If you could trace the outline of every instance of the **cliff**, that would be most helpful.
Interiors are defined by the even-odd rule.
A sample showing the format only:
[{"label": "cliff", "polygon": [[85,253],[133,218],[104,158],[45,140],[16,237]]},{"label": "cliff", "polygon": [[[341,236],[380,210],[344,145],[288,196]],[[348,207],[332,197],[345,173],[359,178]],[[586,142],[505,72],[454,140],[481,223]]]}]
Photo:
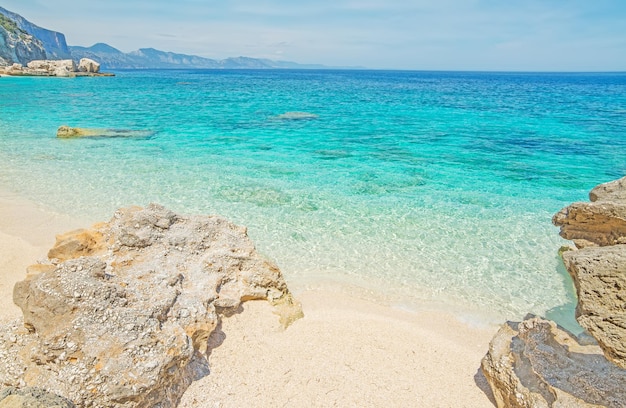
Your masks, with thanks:
[{"label": "cliff", "polygon": [[29,34],[18,26],[14,21],[1,14],[4,9],[0,8],[0,66],[3,65],[9,65],[15,63],[20,63],[25,64],[31,60],[40,59],[45,59],[46,54],[44,46],[41,41]]},{"label": "cliff", "polygon": [[[11,64],[15,62],[25,64],[32,60],[39,59],[66,59],[71,58],[71,56],[64,34],[46,29],[38,26],[30,22],[18,14],[12,12],[0,7],[0,13],[4,18],[5,21],[13,22],[16,27],[23,32],[28,34],[39,41],[43,47],[45,54],[32,58],[29,56],[22,56],[22,59],[10,60]],[[0,43],[0,50],[4,48]]]}]

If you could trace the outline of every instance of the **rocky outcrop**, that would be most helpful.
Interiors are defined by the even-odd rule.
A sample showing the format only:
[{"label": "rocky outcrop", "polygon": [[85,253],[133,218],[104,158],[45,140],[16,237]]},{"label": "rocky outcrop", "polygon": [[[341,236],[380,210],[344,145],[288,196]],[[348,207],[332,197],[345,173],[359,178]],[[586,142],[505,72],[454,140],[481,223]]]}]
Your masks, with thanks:
[{"label": "rocky outcrop", "polygon": [[577,338],[554,323],[537,317],[530,317],[520,323],[508,323],[503,325],[490,344],[489,352],[482,362],[482,370],[490,384],[498,407],[502,408],[599,407],[624,408],[626,399],[626,371],[612,364],[604,358],[598,346],[581,344]]},{"label": "rocky outcrop", "polygon": [[69,76],[69,74],[77,71],[76,65],[74,61],[70,59],[66,60],[36,60],[28,62],[27,67],[35,72],[39,72],[43,75]]},{"label": "rocky outcrop", "polygon": [[158,205],[151,205],[146,208],[135,207],[119,210],[110,222],[96,225],[92,229],[75,231],[57,237],[57,243],[48,254],[49,262],[34,265],[28,269],[27,279],[15,285],[14,301],[24,311],[23,326],[16,323],[0,329],[0,383],[19,387],[36,385],[73,401],[80,407],[174,407],[191,381],[207,374],[208,337],[218,324],[221,315],[239,312],[242,301],[264,298],[280,306],[281,320],[286,325],[301,315],[301,310],[293,300],[278,268],[258,255],[244,228],[214,216],[180,216]]},{"label": "rocky outcrop", "polygon": [[0,74],[15,76],[45,76],[68,77],[91,76],[114,76],[114,74],[108,73],[99,73],[99,63],[92,61],[83,61],[83,65],[77,66],[75,62],[71,60],[34,60],[29,62],[25,68],[22,64],[15,64],[5,67],[0,67]]},{"label": "rocky outcrop", "polygon": [[595,187],[590,193],[590,202],[577,202],[559,211],[553,218],[553,223],[560,228],[560,235],[566,239],[573,240],[578,248],[589,246],[601,246],[621,244],[626,244],[626,197],[626,177]]},{"label": "rocky outcrop", "polygon": [[93,73],[98,73],[100,70],[100,64],[97,62],[91,59],[87,58],[83,58],[79,61],[78,70],[78,71],[82,72]]},{"label": "rocky outcrop", "polygon": [[149,130],[112,129],[102,129],[88,128],[70,127],[62,124],[57,131],[57,138],[73,138],[96,137],[135,137],[137,138],[154,136],[154,132]]},{"label": "rocky outcrop", "polygon": [[483,371],[490,384],[499,407],[626,407],[626,323],[626,178],[599,185],[590,192],[590,203],[577,202],[559,211],[553,218],[553,223],[561,228],[561,237],[574,240],[577,249],[564,251],[562,255],[565,266],[573,280],[578,297],[576,319],[592,338],[593,346],[582,346],[573,335],[558,327],[555,323],[535,318],[505,325],[491,342],[490,349],[482,364]]}]

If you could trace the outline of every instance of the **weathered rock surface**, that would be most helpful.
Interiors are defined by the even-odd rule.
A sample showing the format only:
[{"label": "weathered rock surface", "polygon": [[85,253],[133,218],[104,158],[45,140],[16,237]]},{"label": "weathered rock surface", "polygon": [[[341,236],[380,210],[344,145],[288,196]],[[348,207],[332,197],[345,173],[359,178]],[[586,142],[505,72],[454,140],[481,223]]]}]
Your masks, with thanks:
[{"label": "weathered rock surface", "polygon": [[71,138],[94,137],[151,137],[155,132],[148,130],[112,129],[81,128],[79,127],[70,127],[66,125],[63,125],[58,128],[57,133],[57,138]]},{"label": "weathered rock surface", "polygon": [[244,228],[214,216],[183,217],[155,204],[144,209],[137,207],[119,210],[110,222],[96,225],[92,229],[75,231],[57,237],[57,244],[49,251],[50,262],[29,267],[27,278],[14,287],[14,301],[24,312],[23,326],[16,323],[0,329],[0,383],[18,387],[35,385],[74,401],[78,407],[174,407],[191,381],[208,374],[206,355],[209,335],[218,324],[221,314],[237,312],[243,300],[264,299],[281,305],[282,321],[286,324],[302,315],[299,306],[294,303],[278,268],[258,255]]},{"label": "weathered rock surface", "polygon": [[86,58],[82,58],[81,60],[80,58],[78,69],[80,72],[97,73],[100,71],[100,64],[92,59]]},{"label": "weathered rock surface", "polygon": [[591,203],[577,202],[563,209],[553,217],[553,223],[561,228],[561,237],[574,240],[578,249],[563,251],[562,256],[566,267],[574,282],[578,297],[576,319],[597,342],[596,351],[587,346],[582,346],[572,335],[557,327],[555,323],[537,318],[528,319],[521,323],[507,323],[491,342],[489,351],[483,362],[482,367],[493,391],[499,407],[626,407],[626,244],[626,178],[599,185],[590,192]]},{"label": "weathered rock surface", "polygon": [[605,359],[597,345],[581,345],[577,338],[553,322],[536,317],[530,317],[520,323],[508,323],[503,325],[490,344],[489,352],[482,361],[482,369],[492,388],[498,408],[599,407],[622,408],[626,406],[626,371],[612,364]]},{"label": "weathered rock surface", "polygon": [[74,408],[75,406],[72,402],[64,398],[35,387],[26,387],[22,389],[17,389],[13,387],[8,387],[0,392],[0,408]]},{"label": "weathered rock surface", "polygon": [[591,247],[573,251],[568,251],[563,254],[563,258],[566,268],[574,280],[578,298],[576,317],[581,326],[588,330],[591,335],[598,341],[608,359],[626,370],[626,244],[606,247]]},{"label": "weathered rock surface", "polygon": [[577,202],[559,211],[553,218],[553,223],[561,228],[560,235],[566,239],[573,240],[578,248],[589,246],[601,246],[621,244],[626,244],[626,176],[624,178],[597,186],[590,193],[591,202]]},{"label": "weathered rock surface", "polygon": [[13,64],[10,66],[0,67],[0,74],[15,76],[45,76],[68,77],[91,76],[114,76],[114,74],[108,73],[99,73],[99,63],[92,60],[82,62],[83,65],[77,66],[73,60],[33,60],[28,63],[26,67],[20,64]]}]

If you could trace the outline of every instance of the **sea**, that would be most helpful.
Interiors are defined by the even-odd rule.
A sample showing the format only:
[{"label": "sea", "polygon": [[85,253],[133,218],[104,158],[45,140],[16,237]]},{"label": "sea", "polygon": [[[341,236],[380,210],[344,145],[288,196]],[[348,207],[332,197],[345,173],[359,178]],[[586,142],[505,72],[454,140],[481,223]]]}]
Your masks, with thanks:
[{"label": "sea", "polygon": [[[218,214],[246,227],[260,252],[280,266],[289,284],[299,289],[339,286],[380,299],[393,307],[411,311],[430,306],[449,310],[466,319],[520,320],[528,313],[544,315],[575,331],[573,316],[576,301],[573,285],[558,256],[559,247],[567,245],[551,222],[552,215],[571,202],[588,200],[588,192],[594,185],[626,176],[626,73],[531,73],[332,70],[115,70],[116,77],[62,78],[20,77],[0,78],[0,188],[67,215],[95,220],[109,220],[117,208],[157,202],[183,214]],[[60,125],[111,130],[106,137],[58,139],[55,132]]]}]

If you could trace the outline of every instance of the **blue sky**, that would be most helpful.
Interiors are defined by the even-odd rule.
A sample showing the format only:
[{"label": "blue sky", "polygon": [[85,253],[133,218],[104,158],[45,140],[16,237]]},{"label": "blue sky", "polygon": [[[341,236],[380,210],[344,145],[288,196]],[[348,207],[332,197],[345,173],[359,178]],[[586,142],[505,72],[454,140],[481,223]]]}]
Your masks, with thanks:
[{"label": "blue sky", "polygon": [[431,0],[319,0],[306,2],[295,0],[108,0],[104,1],[46,0],[0,0],[0,5],[23,16],[35,24],[64,33],[70,45],[91,45],[97,42],[105,42],[123,51],[147,47],[220,59],[232,56],[244,56],[339,66],[362,66],[375,69],[562,71],[626,71],[626,0]]}]

